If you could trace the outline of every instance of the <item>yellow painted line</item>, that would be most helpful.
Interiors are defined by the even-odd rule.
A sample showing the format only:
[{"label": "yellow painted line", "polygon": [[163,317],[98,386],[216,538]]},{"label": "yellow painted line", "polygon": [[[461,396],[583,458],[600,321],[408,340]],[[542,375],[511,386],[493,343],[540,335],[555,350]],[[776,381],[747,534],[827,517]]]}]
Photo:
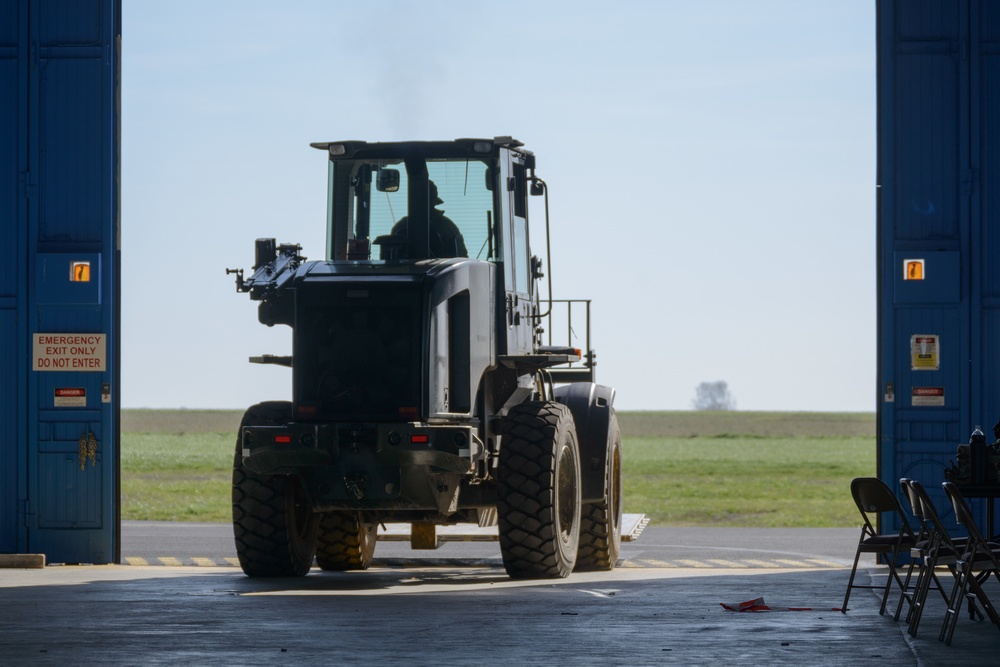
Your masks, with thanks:
[{"label": "yellow painted line", "polygon": [[[727,559],[707,559],[703,560],[687,559],[666,560],[650,559],[624,559],[618,567],[641,568],[655,568],[736,569],[759,568],[767,569],[788,568],[810,568],[821,567],[835,569],[845,569],[844,564],[822,559],[807,558],[799,560],[787,559],[762,560],[756,559],[733,560]],[[159,565],[177,567],[187,566],[208,567],[239,567],[239,560],[235,557],[214,558],[202,557],[192,557],[184,559],[164,556],[153,559],[152,563],[143,557],[123,557],[124,563],[134,566]]]},{"label": "yellow painted line", "polygon": [[849,569],[845,564],[821,559],[813,559],[808,559],[804,561],[825,567],[841,569]]}]

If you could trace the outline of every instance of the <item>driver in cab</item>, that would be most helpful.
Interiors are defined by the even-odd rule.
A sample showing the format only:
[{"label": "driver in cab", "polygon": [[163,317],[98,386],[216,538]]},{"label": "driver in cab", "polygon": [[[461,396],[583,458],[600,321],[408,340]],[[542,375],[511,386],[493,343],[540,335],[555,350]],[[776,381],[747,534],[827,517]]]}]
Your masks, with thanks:
[{"label": "driver in cab", "polygon": [[[428,179],[428,191],[429,201],[433,204],[428,222],[429,230],[429,251],[431,256],[435,258],[468,257],[468,253],[463,236],[457,225],[450,219],[444,215],[444,211],[436,207],[444,201],[439,197],[436,184]],[[403,216],[392,228],[390,234],[395,235],[405,235],[407,232],[408,216]]]}]

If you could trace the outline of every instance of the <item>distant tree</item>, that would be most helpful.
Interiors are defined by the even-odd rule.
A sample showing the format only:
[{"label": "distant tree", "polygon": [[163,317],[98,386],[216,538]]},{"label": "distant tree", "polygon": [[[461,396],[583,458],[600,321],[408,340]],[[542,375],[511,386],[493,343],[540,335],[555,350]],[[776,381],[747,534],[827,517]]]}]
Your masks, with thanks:
[{"label": "distant tree", "polygon": [[724,411],[735,410],[736,402],[731,394],[725,381],[718,381],[714,382],[702,382],[697,386],[695,397],[692,402],[693,408],[700,411]]}]

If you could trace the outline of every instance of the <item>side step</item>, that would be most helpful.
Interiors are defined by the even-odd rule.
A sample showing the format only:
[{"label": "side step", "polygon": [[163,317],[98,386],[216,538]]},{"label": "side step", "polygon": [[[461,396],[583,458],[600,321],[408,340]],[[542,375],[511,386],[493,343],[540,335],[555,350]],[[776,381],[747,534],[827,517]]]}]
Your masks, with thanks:
[{"label": "side step", "polygon": [[[487,542],[499,540],[498,530],[497,526],[477,526],[470,524],[436,526],[436,542],[438,546],[445,542]],[[640,535],[649,522],[649,518],[644,514],[622,514],[622,542],[636,542]],[[384,529],[380,527],[377,537],[377,541],[411,542],[411,524],[401,523],[392,523],[386,525]]]}]

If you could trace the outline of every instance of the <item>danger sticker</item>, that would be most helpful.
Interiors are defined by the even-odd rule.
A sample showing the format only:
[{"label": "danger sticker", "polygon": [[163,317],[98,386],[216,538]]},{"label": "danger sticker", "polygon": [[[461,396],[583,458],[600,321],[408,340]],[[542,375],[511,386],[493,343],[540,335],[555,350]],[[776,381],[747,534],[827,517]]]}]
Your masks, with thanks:
[{"label": "danger sticker", "polygon": [[80,371],[101,372],[106,371],[106,334],[54,334],[38,333],[33,335],[33,371]]},{"label": "danger sticker", "polygon": [[86,407],[86,388],[56,388],[54,391],[54,405],[57,407]]},{"label": "danger sticker", "polygon": [[912,406],[917,407],[939,407],[945,405],[945,393],[943,387],[914,387],[912,390]]}]

